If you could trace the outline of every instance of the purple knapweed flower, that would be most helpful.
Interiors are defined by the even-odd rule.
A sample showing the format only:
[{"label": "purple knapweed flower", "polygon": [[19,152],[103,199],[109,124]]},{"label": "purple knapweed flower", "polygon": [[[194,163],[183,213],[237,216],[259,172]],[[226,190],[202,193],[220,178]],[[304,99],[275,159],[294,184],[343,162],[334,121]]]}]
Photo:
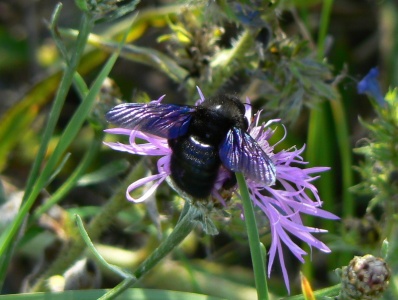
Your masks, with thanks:
[{"label": "purple knapweed flower", "polygon": [[[309,245],[327,253],[331,252],[329,248],[323,243],[314,237],[311,233],[328,232],[325,230],[304,226],[301,219],[301,214],[306,214],[328,219],[340,219],[333,214],[321,209],[322,203],[320,199],[316,187],[311,183],[320,176],[311,177],[311,175],[317,173],[326,171],[330,168],[324,167],[315,167],[303,169],[298,166],[307,164],[301,156],[306,146],[303,146],[300,150],[295,147],[275,153],[273,148],[283,140],[286,135],[277,143],[271,146],[268,141],[276,131],[266,127],[270,122],[264,125],[258,125],[259,115],[258,113],[255,121],[249,129],[250,134],[270,157],[275,165],[276,171],[276,180],[278,184],[272,186],[260,185],[247,179],[248,188],[254,205],[260,208],[268,218],[272,237],[269,253],[268,276],[270,276],[271,270],[276,255],[277,253],[286,285],[290,294],[289,281],[283,255],[283,243],[295,255],[300,262],[304,263],[303,255],[308,254],[302,249],[290,238],[289,234],[298,238]],[[313,195],[316,201],[314,201],[307,195],[307,191]]]},{"label": "purple knapweed flower", "polygon": [[377,80],[379,75],[379,71],[377,67],[371,69],[365,77],[358,83],[357,88],[359,94],[367,94],[375,99],[380,106],[383,106],[386,102],[381,90],[378,80]]},{"label": "purple knapweed flower", "polygon": [[[247,104],[245,116],[249,123],[248,132],[272,161],[275,167],[276,173],[275,183],[270,186],[256,182],[250,179],[246,178],[251,199],[256,207],[260,209],[268,219],[272,239],[269,251],[268,274],[269,277],[276,255],[278,256],[286,286],[290,294],[289,279],[283,255],[284,244],[296,257],[299,261],[304,262],[303,255],[308,254],[290,238],[294,236],[309,245],[327,253],[332,252],[325,244],[314,237],[312,233],[328,232],[324,230],[306,226],[302,222],[301,215],[306,214],[328,219],[338,219],[338,217],[320,208],[322,204],[316,188],[312,182],[319,177],[311,174],[327,171],[328,167],[315,167],[304,169],[299,167],[306,164],[301,155],[305,147],[299,149],[295,147],[275,153],[274,147],[282,141],[286,135],[276,144],[270,145],[269,140],[276,131],[268,127],[273,123],[279,122],[279,120],[272,120],[264,124],[259,124],[260,113],[257,113],[253,120],[252,116],[251,105]],[[106,133],[125,135],[129,137],[129,144],[115,143],[104,143],[115,150],[123,151],[138,155],[161,156],[157,163],[158,173],[138,180],[130,185],[127,189],[126,194],[127,199],[134,202],[141,202],[149,198],[160,184],[171,174],[170,165],[172,151],[169,146],[167,139],[155,136],[141,131],[121,128],[106,129]],[[228,206],[222,196],[223,185],[230,177],[230,172],[221,165],[215,184],[211,193],[212,197],[220,201],[221,205]],[[135,189],[152,182],[152,186],[139,198],[134,198],[129,194]],[[196,104],[200,104],[206,99],[198,88],[200,98]],[[307,192],[313,195],[315,202],[308,196]],[[159,103],[165,96],[161,96],[156,102]],[[137,143],[135,139],[139,139],[145,143]],[[239,193],[235,190],[236,195],[240,197]]]}]

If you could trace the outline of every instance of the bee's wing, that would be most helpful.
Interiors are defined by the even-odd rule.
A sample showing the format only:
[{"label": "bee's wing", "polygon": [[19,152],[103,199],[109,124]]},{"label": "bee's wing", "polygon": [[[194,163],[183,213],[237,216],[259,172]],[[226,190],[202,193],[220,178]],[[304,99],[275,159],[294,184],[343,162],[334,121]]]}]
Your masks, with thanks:
[{"label": "bee's wing", "polygon": [[274,164],[268,156],[251,136],[243,130],[236,128],[232,128],[227,134],[220,148],[219,152],[221,161],[226,168],[234,172],[241,172],[248,178],[258,183],[262,183],[266,185],[274,185],[276,177],[276,172]]},{"label": "bee's wing", "polygon": [[169,139],[172,138],[176,138],[186,133],[192,117],[192,113],[195,111],[195,107],[169,104],[164,104],[153,102],[147,104],[133,103],[126,103],[118,105],[109,111],[106,115],[107,121],[123,128],[131,129],[135,129],[161,137]]}]

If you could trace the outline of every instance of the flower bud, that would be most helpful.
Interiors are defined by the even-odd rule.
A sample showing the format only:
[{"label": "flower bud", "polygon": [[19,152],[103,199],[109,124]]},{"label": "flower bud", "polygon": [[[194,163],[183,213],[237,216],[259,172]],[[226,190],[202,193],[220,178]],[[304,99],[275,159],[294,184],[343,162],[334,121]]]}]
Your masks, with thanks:
[{"label": "flower bud", "polygon": [[386,263],[382,258],[375,257],[371,255],[366,255],[364,256],[355,256],[350,262],[348,266],[343,267],[341,276],[342,280],[342,285],[339,297],[342,300],[372,300],[379,299],[387,288],[389,283],[391,272]]}]

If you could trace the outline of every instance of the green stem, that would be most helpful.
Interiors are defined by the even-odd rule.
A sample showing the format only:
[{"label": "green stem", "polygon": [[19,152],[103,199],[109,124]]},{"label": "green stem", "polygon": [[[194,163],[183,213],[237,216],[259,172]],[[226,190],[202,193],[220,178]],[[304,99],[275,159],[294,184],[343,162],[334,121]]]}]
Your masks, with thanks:
[{"label": "green stem", "polygon": [[[26,187],[23,201],[26,201],[32,191],[35,180],[36,180],[46,152],[48,144],[60,115],[63,105],[72,82],[81,57],[83,53],[90,33],[93,27],[93,20],[87,15],[83,15],[81,23],[79,27],[79,34],[76,43],[75,51],[73,53],[70,63],[66,69],[60,83],[59,88],[55,97],[53,106],[50,112],[48,122],[44,129],[43,136],[37,155],[30,173]],[[61,8],[58,5],[54,14],[55,15],[59,14],[56,12]]]},{"label": "green stem", "polygon": [[60,38],[57,25],[61,10],[62,6],[62,3],[58,3],[53,13],[51,21],[49,28],[53,39],[56,45],[58,50],[61,54],[65,62],[69,67],[70,64],[69,58],[68,56],[68,52],[61,38]]},{"label": "green stem", "polygon": [[100,131],[96,131],[95,136],[79,165],[77,167],[64,183],[58,188],[56,192],[52,194],[51,198],[47,200],[44,204],[36,209],[33,215],[32,221],[36,221],[39,217],[54,205],[58,203],[67,193],[75,187],[77,182],[91,164],[101,147],[104,134],[102,130]]},{"label": "green stem", "polygon": [[[339,96],[339,98],[332,101],[330,103],[334,120],[337,136],[338,145],[341,159],[342,169],[343,200],[342,202],[343,204],[342,217],[345,218],[354,216],[355,205],[353,195],[349,189],[353,186],[352,153],[350,142],[348,127],[346,116],[343,104]],[[342,228],[344,228],[344,224],[342,224]]]},{"label": "green stem", "polygon": [[[98,153],[104,136],[103,128],[95,129],[95,135],[92,143],[90,143],[90,147],[86,152],[78,167],[74,171],[56,192],[52,194],[51,198],[36,210],[31,221],[37,221],[40,216],[50,208],[61,200],[74,186]],[[50,26],[50,31],[59,51],[62,54],[63,58],[69,67],[70,63],[65,46],[59,35],[59,32],[57,26],[61,5],[59,5],[54,12]],[[87,96],[89,89],[81,76],[76,71],[73,78],[73,79],[76,90],[83,101]]]},{"label": "green stem", "polygon": [[333,0],[324,0],[323,3],[319,29],[318,36],[318,40],[317,55],[318,59],[322,60],[324,58],[325,52],[325,44],[326,36],[328,31],[331,12],[333,4]]},{"label": "green stem", "polygon": [[102,300],[107,299],[112,299],[119,295],[127,289],[132,286],[177,246],[182,242],[195,227],[197,224],[196,217],[197,219],[197,209],[186,201],[185,205],[190,207],[183,218],[179,221],[174,229],[171,234],[167,237],[165,241],[161,243],[157,249],[141,264],[134,273],[134,277],[127,278],[114,288],[101,297]]},{"label": "green stem", "polygon": [[[47,124],[45,127],[41,143],[33,165],[29,175],[21,208],[13,222],[2,234],[0,240],[0,256],[2,256],[15,238],[20,228],[23,221],[34,202],[36,197],[31,196],[35,185],[39,177],[39,171],[44,159],[48,144],[50,140],[60,115],[67,94],[72,83],[73,77],[85,47],[88,36],[93,26],[93,21],[89,16],[83,15],[76,44],[76,49],[72,57],[70,64],[66,69],[61,80],[59,88],[55,97],[54,103],[51,110]],[[6,266],[3,264],[2,269]]]},{"label": "green stem", "polygon": [[[87,95],[69,122],[62,135],[57,145],[34,186],[26,204],[22,207],[21,212],[29,205],[32,205],[36,197],[40,191],[45,185],[47,178],[49,178],[60,157],[74,139],[86,119],[99,92],[103,82],[108,75],[117,59],[127,34],[127,31],[116,52],[112,54],[103,67],[96,78]],[[74,243],[68,251],[59,257],[46,273],[40,278],[32,289],[34,291],[41,290],[44,286],[45,278],[60,273],[68,267],[84,249],[84,242],[76,237]],[[121,209],[122,204],[115,201],[108,205],[114,210],[109,209],[107,204],[104,208],[108,208],[108,210],[102,210],[101,219],[98,219],[99,214],[92,221],[89,228],[90,236],[96,238],[100,235],[105,228],[109,225],[109,221],[114,219],[117,214]],[[72,79],[74,74],[73,72]]]},{"label": "green stem", "polygon": [[[52,16],[52,19],[49,28],[53,39],[56,45],[58,50],[61,54],[63,59],[68,67],[70,64],[68,53],[61,37],[60,38],[60,33],[57,25],[62,5],[63,4],[59,3],[56,8]],[[74,79],[75,87],[80,96],[82,100],[86,97],[89,91],[88,87],[81,76],[76,72],[74,75]]]},{"label": "green stem", "polygon": [[[133,61],[151,66],[163,72],[173,80],[180,84],[188,75],[188,72],[177,64],[173,59],[161,52],[154,49],[132,45],[124,45],[119,56]],[[88,41],[89,44],[108,52],[113,53],[118,47],[118,42],[111,41],[94,34],[90,34]],[[78,31],[71,29],[59,29],[59,31],[63,37],[76,38]]]},{"label": "green stem", "polygon": [[[98,240],[103,231],[108,228],[113,223],[119,212],[132,204],[125,199],[125,192],[128,186],[133,182],[144,176],[146,170],[142,161],[140,161],[126,178],[117,191],[108,202],[94,218],[92,219],[87,227],[87,232],[91,239],[94,241]],[[39,277],[35,284],[31,289],[30,292],[37,292],[45,289],[45,282],[50,277],[57,274],[61,274],[82,254],[86,247],[85,243],[78,234],[71,241],[68,247],[64,248],[46,272]]]},{"label": "green stem", "polygon": [[255,281],[258,297],[258,299],[265,300],[269,299],[268,296],[268,291],[266,274],[265,269],[265,261],[266,257],[263,253],[259,236],[255,217],[254,208],[253,204],[250,198],[249,192],[244,178],[242,174],[236,172],[236,177],[238,182],[242,199],[246,226],[247,230],[252,261],[254,271]]},{"label": "green stem", "polygon": [[[328,110],[328,106],[326,103],[322,103],[310,112],[307,147],[307,159],[311,165],[332,166],[333,162],[333,155],[332,150],[333,144],[332,139],[335,137],[329,132],[331,131],[327,124]],[[325,0],[323,4],[318,35],[317,53],[317,57],[319,60],[323,60],[325,53],[325,42],[328,30],[331,11],[332,10],[333,0]],[[333,207],[335,191],[333,187],[335,183],[334,181],[333,170],[322,175],[318,183],[319,189],[319,193],[325,204],[325,209],[334,211]],[[311,264],[303,264],[303,272],[307,278],[307,279],[311,281],[313,268]],[[331,230],[334,228],[332,222],[325,222],[325,228]],[[311,225],[313,219],[306,218],[307,224]]]},{"label": "green stem", "polygon": [[84,227],[83,221],[79,215],[75,214],[75,221],[78,227],[80,234],[84,241],[86,245],[91,251],[97,260],[99,262],[106,268],[112,272],[116,273],[117,274],[123,278],[128,278],[132,277],[132,275],[126,272],[117,266],[108,263],[101,255],[97,250],[95,247],[88,234]]},{"label": "green stem", "polygon": [[[353,185],[352,164],[351,148],[348,142],[348,136],[349,136],[344,107],[339,97],[330,104],[333,115],[339,149],[342,162],[342,172],[343,196],[343,217],[348,217],[353,215],[354,211],[354,204],[353,197],[349,191],[349,188]],[[325,0],[323,3],[322,13],[321,15],[318,44],[318,57],[321,61],[325,54],[325,42],[328,29],[333,4],[333,0]],[[342,255],[339,255],[337,265],[343,265],[347,264],[352,254],[343,252]],[[328,189],[325,193],[329,197],[323,200],[333,203],[334,194],[331,190],[335,182],[330,181]],[[317,112],[313,110],[311,113],[311,117],[317,118],[318,117],[324,119],[324,116],[319,116]],[[319,142],[325,135],[319,136],[318,134],[317,141]],[[344,234],[344,226],[342,223],[342,231]],[[321,126],[320,122],[318,125]]]},{"label": "green stem", "polygon": [[[28,212],[32,206],[41,190],[47,185],[57,164],[70,144],[72,143],[90,112],[92,107],[99,92],[103,82],[110,72],[117,59],[124,40],[123,40],[116,52],[112,54],[99,73],[87,95],[70,120],[63,132],[55,148],[44,167],[37,179],[26,198],[26,201],[21,208],[12,224],[7,229],[2,238],[4,237],[4,241],[0,246],[0,254],[3,253],[13,237],[14,237]],[[69,88],[75,74],[75,69],[70,75]],[[61,84],[59,90],[63,90],[66,88]],[[86,42],[89,32],[86,33]],[[89,18],[90,24],[93,22]],[[88,25],[87,30],[91,29]]]}]

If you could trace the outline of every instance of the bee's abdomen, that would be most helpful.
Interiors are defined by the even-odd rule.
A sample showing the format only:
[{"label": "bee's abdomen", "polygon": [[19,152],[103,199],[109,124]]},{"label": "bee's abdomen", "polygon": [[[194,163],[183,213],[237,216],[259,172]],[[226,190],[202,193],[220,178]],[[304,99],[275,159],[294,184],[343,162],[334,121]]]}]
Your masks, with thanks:
[{"label": "bee's abdomen", "polygon": [[203,199],[209,196],[214,185],[221,163],[218,152],[218,145],[216,146],[201,142],[197,137],[192,135],[190,136],[184,136],[173,140],[169,140],[169,144],[173,151],[170,168],[171,168],[171,177],[178,187],[185,192],[195,198]]}]

